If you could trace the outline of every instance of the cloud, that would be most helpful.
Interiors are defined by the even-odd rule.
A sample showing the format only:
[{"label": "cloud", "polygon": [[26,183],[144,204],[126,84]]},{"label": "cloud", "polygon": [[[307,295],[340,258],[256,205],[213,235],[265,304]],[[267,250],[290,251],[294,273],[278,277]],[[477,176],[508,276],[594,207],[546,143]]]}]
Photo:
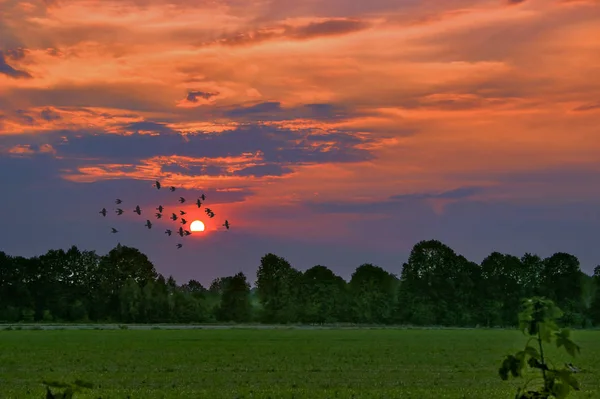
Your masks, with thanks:
[{"label": "cloud", "polygon": [[580,112],[589,111],[593,110],[600,109],[600,102],[596,103],[592,103],[581,105],[573,109],[573,111]]},{"label": "cloud", "polygon": [[3,51],[0,51],[0,73],[12,78],[17,79],[31,79],[32,75],[25,71],[19,70],[9,65],[6,61],[6,57]]},{"label": "cloud", "polygon": [[206,100],[208,100],[220,94],[217,92],[213,92],[193,91],[189,91],[187,96],[186,99],[188,102],[197,103],[199,100],[199,98]]},{"label": "cloud", "polygon": [[249,120],[254,120],[258,119],[263,120],[278,121],[300,119],[329,120],[333,120],[345,118],[362,116],[364,113],[357,110],[351,112],[343,107],[330,104],[306,104],[284,108],[280,102],[274,101],[268,101],[249,106],[238,106],[224,111],[224,115],[229,118]]},{"label": "cloud", "polygon": [[371,26],[368,22],[360,20],[343,18],[341,19],[327,19],[296,26],[288,24],[282,23],[267,27],[260,28],[248,31],[239,31],[232,33],[225,34],[215,40],[202,42],[200,45],[204,46],[216,44],[228,46],[244,46],[258,44],[266,41],[278,39],[281,40],[308,40],[323,37],[343,35],[361,31],[367,29]]},{"label": "cloud", "polygon": [[60,120],[61,118],[60,114],[52,110],[53,109],[46,108],[41,111],[40,115],[44,120],[49,121],[53,121]]},{"label": "cloud", "polygon": [[383,213],[401,209],[408,204],[415,203],[423,203],[427,200],[467,200],[485,191],[484,187],[460,187],[455,189],[438,193],[429,193],[425,192],[419,193],[393,195],[382,201],[344,202],[307,202],[306,206],[315,211],[321,213],[351,213],[360,214]]}]

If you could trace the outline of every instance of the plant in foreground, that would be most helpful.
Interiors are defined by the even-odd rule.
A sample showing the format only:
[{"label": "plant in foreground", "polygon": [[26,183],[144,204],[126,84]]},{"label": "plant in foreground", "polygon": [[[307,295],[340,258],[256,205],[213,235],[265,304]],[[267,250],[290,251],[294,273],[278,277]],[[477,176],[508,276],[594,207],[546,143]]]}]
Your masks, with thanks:
[{"label": "plant in foreground", "polygon": [[[46,399],[69,399],[73,398],[74,393],[82,391],[83,388],[87,388],[89,389],[93,388],[93,384],[79,380],[76,380],[72,383],[64,383],[56,381],[43,381],[43,383],[46,387]],[[51,388],[63,389],[64,391],[60,393],[52,392]]]},{"label": "plant in foreground", "polygon": [[[523,300],[524,309],[519,315],[519,327],[525,335],[531,336],[526,343],[525,349],[505,358],[499,370],[500,377],[504,380],[509,379],[509,374],[515,377],[524,377],[524,372],[526,365],[533,370],[538,370],[541,376],[529,378],[518,390],[515,399],[547,399],[552,397],[560,399],[566,398],[572,389],[576,390],[580,389],[579,383],[573,375],[578,370],[570,364],[563,368],[558,369],[544,354],[543,343],[552,343],[553,338],[558,348],[564,347],[568,354],[574,357],[581,349],[569,337],[571,332],[567,329],[559,329],[556,320],[562,316],[562,311],[550,300],[538,296]],[[536,390],[526,391],[528,383],[540,377],[543,381],[543,386]],[[534,342],[531,346],[532,341],[537,341],[537,349]]]}]

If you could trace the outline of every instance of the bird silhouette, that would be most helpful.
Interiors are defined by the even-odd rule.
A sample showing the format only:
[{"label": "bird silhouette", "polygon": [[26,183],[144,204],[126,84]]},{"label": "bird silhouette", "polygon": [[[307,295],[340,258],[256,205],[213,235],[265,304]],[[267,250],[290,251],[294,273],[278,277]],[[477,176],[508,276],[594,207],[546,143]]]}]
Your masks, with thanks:
[{"label": "bird silhouette", "polygon": [[171,186],[170,189],[171,192],[173,192],[177,189],[175,187]]},{"label": "bird silhouette", "polygon": [[215,215],[213,211],[209,208],[205,208],[205,213],[210,217],[208,218],[213,218]]},{"label": "bird silhouette", "polygon": [[161,186],[160,182],[158,180],[156,181],[155,182],[153,186],[154,186],[158,189],[160,190]]},{"label": "bird silhouette", "polygon": [[147,220],[145,226],[149,229],[153,228],[152,227],[152,222],[151,224],[150,220]]},{"label": "bird silhouette", "polygon": [[184,230],[185,237],[186,236],[188,236],[192,234],[190,231],[186,230]]},{"label": "bird silhouette", "polygon": [[171,219],[174,221],[177,220],[177,216],[174,212],[170,218]]},{"label": "bird silhouette", "polygon": [[187,220],[182,218],[181,220],[181,224],[185,225],[187,222]]},{"label": "bird silhouette", "polygon": [[165,232],[165,235],[166,233],[169,237],[170,236],[172,235],[172,231],[169,229],[168,228]]},{"label": "bird silhouette", "polygon": [[121,204],[122,202],[122,200],[120,199],[116,199],[115,202],[117,204]]},{"label": "bird silhouette", "polygon": [[102,208],[102,209],[99,213],[103,215],[105,217],[107,212],[105,208]]},{"label": "bird silhouette", "polygon": [[115,212],[118,214],[116,215],[122,215],[124,211],[120,208],[117,208]]},{"label": "bird silhouette", "polygon": [[178,233],[182,238],[184,234],[183,228],[181,226],[178,231]]},{"label": "bird silhouette", "polygon": [[164,208],[162,207],[164,206],[160,205],[155,209],[157,210],[161,213],[162,213]]},{"label": "bird silhouette", "polygon": [[205,196],[203,193],[200,198],[201,198],[202,201],[204,201],[206,197]]},{"label": "bird silhouette", "polygon": [[209,208],[205,208],[205,210],[204,210],[207,215],[211,213],[213,211]]},{"label": "bird silhouette", "polygon": [[157,219],[159,219],[163,216],[162,215],[161,213],[157,213],[155,214]]},{"label": "bird silhouette", "polygon": [[111,230],[112,233],[116,233],[119,231],[117,229],[113,228],[111,228],[112,232]]},{"label": "bird silhouette", "polygon": [[180,203],[184,203],[185,202],[185,198],[181,197],[180,196],[179,201]]},{"label": "bird silhouette", "polygon": [[133,212],[139,214],[137,215],[141,215],[141,210],[139,206],[140,205],[137,205]]},{"label": "bird silhouette", "polygon": [[181,216],[185,215],[187,213],[185,211],[181,210],[179,211]]},{"label": "bird silhouette", "polygon": [[176,245],[178,249],[182,248],[182,244],[180,243],[179,243]]},{"label": "bird silhouette", "polygon": [[227,230],[229,230],[230,226],[228,220],[225,220],[225,224],[224,222],[223,226],[226,227]]},{"label": "bird silhouette", "polygon": [[196,202],[197,207],[200,208],[202,204],[201,200],[199,198]]}]

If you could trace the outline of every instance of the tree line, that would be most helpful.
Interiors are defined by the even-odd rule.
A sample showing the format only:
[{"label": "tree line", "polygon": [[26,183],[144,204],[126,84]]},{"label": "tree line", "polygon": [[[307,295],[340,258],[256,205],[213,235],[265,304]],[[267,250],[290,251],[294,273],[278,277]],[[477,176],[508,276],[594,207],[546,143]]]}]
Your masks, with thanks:
[{"label": "tree line", "polygon": [[516,326],[521,298],[543,296],[555,302],[564,312],[561,322],[566,325],[588,327],[600,325],[600,266],[596,266],[593,277],[583,273],[577,256],[560,252],[544,259],[529,252],[521,257],[494,252],[478,264],[468,260],[437,240],[417,242],[397,276],[373,264],[363,264],[356,268],[348,282],[325,266],[317,265],[303,272],[296,269],[284,258],[271,253],[262,257],[257,271],[255,288],[251,287],[244,273],[218,278],[207,288],[194,279],[179,286],[172,277],[164,278],[145,255],[136,248],[119,245],[102,257],[93,251],[83,251],[74,246],[67,250],[51,250],[42,256],[28,258],[0,253],[0,322],[109,322],[132,323],[179,323],[244,322],[321,324],[330,323],[439,325],[448,326]]}]

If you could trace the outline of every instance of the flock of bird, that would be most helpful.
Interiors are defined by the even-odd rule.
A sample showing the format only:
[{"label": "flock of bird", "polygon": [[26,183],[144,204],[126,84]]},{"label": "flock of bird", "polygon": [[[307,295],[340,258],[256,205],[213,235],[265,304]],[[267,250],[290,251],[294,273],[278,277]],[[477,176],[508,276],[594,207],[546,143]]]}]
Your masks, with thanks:
[{"label": "flock of bird", "polygon": [[[166,229],[165,234],[171,236],[174,232],[181,237],[190,236],[192,232],[183,228],[189,222],[182,216],[187,215],[185,211],[179,209],[179,214],[174,213],[168,218],[175,222],[179,219],[181,224],[177,230]],[[164,214],[163,212],[165,208],[160,204],[156,209],[155,217],[158,219],[162,218]],[[199,209],[202,205],[206,198],[203,193],[195,202],[195,203]],[[209,218],[214,218],[215,214],[211,209],[205,207],[204,211]],[[142,213],[142,209],[137,204],[133,212],[140,216]],[[152,186],[160,190],[162,186],[158,179]],[[147,219],[144,225],[149,229],[151,229],[153,225],[151,221]],[[117,215],[122,215],[125,211],[121,208],[117,208],[115,211]],[[102,209],[99,213],[106,218],[107,212],[106,207]],[[229,231],[230,225],[226,219],[222,226],[223,226]],[[178,203],[184,204],[187,200],[183,197],[179,197]],[[116,228],[112,227],[110,232],[115,233],[120,232]],[[123,202],[121,199],[116,199],[115,202],[118,206]],[[175,192],[177,188],[170,186],[168,191]],[[180,242],[175,245],[179,249],[183,246]]]}]

